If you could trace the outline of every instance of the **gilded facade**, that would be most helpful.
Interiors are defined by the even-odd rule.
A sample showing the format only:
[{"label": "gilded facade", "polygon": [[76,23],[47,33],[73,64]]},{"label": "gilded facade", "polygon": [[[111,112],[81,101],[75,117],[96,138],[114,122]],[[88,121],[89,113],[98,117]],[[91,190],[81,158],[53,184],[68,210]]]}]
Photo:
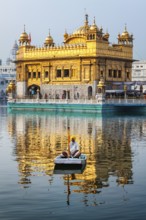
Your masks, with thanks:
[{"label": "gilded facade", "polygon": [[123,33],[118,35],[118,42],[115,44],[110,44],[109,39],[109,33],[103,33],[103,29],[98,27],[94,18],[93,24],[90,26],[88,19],[88,15],[85,15],[85,20],[83,26],[80,27],[71,34],[69,34],[65,30],[63,45],[56,46],[50,32],[48,36],[45,40],[43,47],[36,47],[31,44],[31,40],[24,28],[24,32],[20,36],[19,43],[19,47],[16,58],[17,74],[17,97],[24,97],[30,95],[35,95],[39,90],[43,97],[58,98],[88,98],[96,96],[98,81],[102,75],[107,85],[111,85],[112,82],[123,82],[131,80],[131,74],[133,55],[133,35],[129,34],[126,28]]}]

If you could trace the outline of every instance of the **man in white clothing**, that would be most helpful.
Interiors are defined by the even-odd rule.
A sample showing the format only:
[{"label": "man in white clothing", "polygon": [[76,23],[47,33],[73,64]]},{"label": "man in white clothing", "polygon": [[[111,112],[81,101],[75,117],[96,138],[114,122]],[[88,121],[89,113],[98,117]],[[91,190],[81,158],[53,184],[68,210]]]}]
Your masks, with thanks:
[{"label": "man in white clothing", "polygon": [[78,158],[80,155],[81,154],[79,150],[79,146],[78,143],[74,140],[76,139],[75,136],[73,136],[71,137],[70,148],[70,153],[71,157]]},{"label": "man in white clothing", "polygon": [[[77,142],[74,140],[76,139],[74,135],[73,137],[72,135],[71,140],[69,147],[70,145],[70,157],[76,158],[80,158],[79,157],[81,154],[79,150],[79,146]],[[62,155],[60,156],[67,158],[65,157],[69,157],[68,156],[67,152],[62,152]]]}]

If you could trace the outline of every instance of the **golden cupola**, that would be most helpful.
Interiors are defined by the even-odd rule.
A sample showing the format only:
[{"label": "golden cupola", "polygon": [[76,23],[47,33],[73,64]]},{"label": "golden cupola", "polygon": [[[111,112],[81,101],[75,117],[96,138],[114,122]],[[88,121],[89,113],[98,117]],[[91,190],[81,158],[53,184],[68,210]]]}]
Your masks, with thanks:
[{"label": "golden cupola", "polygon": [[45,44],[44,42],[45,47],[47,47],[54,46],[54,42],[52,36],[51,37],[50,32],[49,30],[49,35],[48,36],[45,40]]},{"label": "golden cupola", "polygon": [[30,44],[29,36],[28,35],[25,30],[25,24],[24,26],[24,31],[20,36],[19,41],[20,47],[22,45],[26,45]]},{"label": "golden cupola", "polygon": [[91,40],[98,39],[102,40],[100,39],[105,40],[103,37],[102,29],[103,30],[101,27],[100,30],[96,24],[95,20],[95,16],[94,19],[93,23],[90,27],[89,31],[88,32],[88,39]]},{"label": "golden cupola", "polygon": [[133,35],[130,35],[128,31],[127,32],[127,28],[125,24],[125,28],[122,34],[120,35],[119,33],[118,38],[118,43],[121,44],[133,44]]},{"label": "golden cupola", "polygon": [[90,30],[93,31],[99,31],[98,27],[97,26],[95,20],[95,16],[94,19],[93,23],[90,27]]},{"label": "golden cupola", "polygon": [[122,34],[121,33],[121,38],[126,39],[130,37],[130,36],[127,30],[127,29],[126,25],[125,28]]},{"label": "golden cupola", "polygon": [[109,36],[110,36],[107,30],[106,32],[103,36],[104,39],[108,41],[109,40]]}]

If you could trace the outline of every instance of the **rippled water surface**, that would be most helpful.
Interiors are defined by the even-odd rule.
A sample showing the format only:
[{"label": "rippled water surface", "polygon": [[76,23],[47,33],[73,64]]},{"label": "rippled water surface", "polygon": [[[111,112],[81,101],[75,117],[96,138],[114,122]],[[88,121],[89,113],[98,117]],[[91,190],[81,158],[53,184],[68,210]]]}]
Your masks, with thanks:
[{"label": "rippled water surface", "polygon": [[[76,113],[78,114],[39,112],[7,112],[7,107],[1,104],[0,109],[0,219],[5,220],[24,220],[29,219],[33,220],[60,219],[105,219],[132,219],[145,219],[146,213],[146,174],[145,170],[146,164],[146,116],[104,116]],[[68,138],[67,127],[70,126],[70,135],[74,134],[81,148],[81,151],[87,155],[87,164],[84,170],[76,170],[75,173],[69,174],[62,170],[58,172],[54,168],[54,158],[67,148]]]}]

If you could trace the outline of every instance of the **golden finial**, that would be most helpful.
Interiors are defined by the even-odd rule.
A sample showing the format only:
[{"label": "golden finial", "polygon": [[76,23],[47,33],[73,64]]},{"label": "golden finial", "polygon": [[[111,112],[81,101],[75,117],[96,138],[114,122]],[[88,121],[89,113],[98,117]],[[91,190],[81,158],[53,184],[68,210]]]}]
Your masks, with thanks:
[{"label": "golden finial", "polygon": [[127,30],[127,24],[125,22],[125,33]]},{"label": "golden finial", "polygon": [[86,8],[85,10],[85,26],[88,26],[88,14],[86,12]]},{"label": "golden finial", "polygon": [[94,17],[93,24],[95,25],[96,24],[95,19],[95,15]]},{"label": "golden finial", "polygon": [[50,35],[50,27],[49,29],[49,37]]},{"label": "golden finial", "polygon": [[24,26],[24,32],[26,32],[25,29],[25,23]]}]

